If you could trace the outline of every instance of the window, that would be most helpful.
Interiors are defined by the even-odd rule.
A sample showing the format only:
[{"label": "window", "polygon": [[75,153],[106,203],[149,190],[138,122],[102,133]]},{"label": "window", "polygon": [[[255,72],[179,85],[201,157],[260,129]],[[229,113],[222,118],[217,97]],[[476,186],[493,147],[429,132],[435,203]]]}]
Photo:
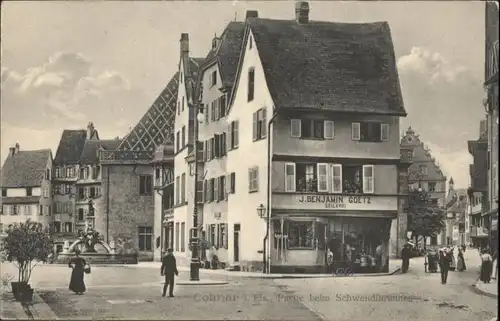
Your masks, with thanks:
[{"label": "window", "polygon": [[259,140],[265,138],[267,129],[266,124],[266,108],[262,108],[253,113],[253,141]]},{"label": "window", "polygon": [[78,198],[81,200],[86,198],[85,188],[81,187],[79,188],[78,189]]},{"label": "window", "polygon": [[176,134],[176,141],[177,151],[180,151],[181,147],[180,142],[180,134],[179,130]]},{"label": "window", "polygon": [[153,184],[152,179],[152,175],[140,175],[139,178],[139,194],[142,195],[151,195],[152,193],[152,188]]},{"label": "window", "polygon": [[253,101],[254,97],[255,83],[255,70],[256,69],[252,68],[248,71],[248,86],[247,90],[248,90],[247,96],[247,100],[248,102]]},{"label": "window", "polygon": [[12,205],[12,208],[11,215],[18,215],[19,213],[19,206],[17,205]]},{"label": "window", "polygon": [[258,167],[254,167],[249,169],[249,192],[254,192],[258,191],[258,183],[259,179],[258,174]]},{"label": "window", "polygon": [[51,176],[50,169],[46,169],[45,178],[47,180],[51,180]]},{"label": "window", "polygon": [[219,224],[219,238],[218,243],[221,248],[228,249],[227,234],[228,224]]},{"label": "window", "polygon": [[210,86],[215,86],[217,83],[217,72],[218,71],[214,70],[211,75],[210,82]]},{"label": "window", "polygon": [[175,251],[178,252],[179,250],[179,235],[180,237],[179,232],[180,232],[179,229],[179,222],[176,222],[175,225]]},{"label": "window", "polygon": [[436,190],[436,182],[429,182],[428,185],[428,191],[431,192],[435,192]]},{"label": "window", "polygon": [[180,250],[181,252],[185,252],[185,224],[183,221],[181,224],[181,245]]},{"label": "window", "polygon": [[30,215],[32,214],[31,209],[31,205],[25,205],[24,208],[24,214],[26,215]]},{"label": "window", "polygon": [[290,128],[291,132],[291,137],[301,138],[301,120],[299,119],[291,119],[291,124]]},{"label": "window", "polygon": [[149,227],[139,227],[138,233],[139,247],[139,251],[152,251],[152,250],[153,228],[148,226]]},{"label": "window", "polygon": [[55,233],[60,233],[61,231],[61,222],[57,221],[53,223],[53,228]]},{"label": "window", "polygon": [[239,132],[239,121],[233,121],[229,126],[228,135],[229,133],[229,139],[228,137],[229,145],[229,150],[235,149],[238,147],[239,143],[238,130]]},{"label": "window", "polygon": [[362,168],[362,166],[356,165],[342,165],[342,177],[343,181],[342,188],[343,193],[350,194],[361,194],[363,191]]},{"label": "window", "polygon": [[184,111],[185,107],[185,97],[184,96],[182,97],[181,110]]},{"label": "window", "polygon": [[186,181],[186,176],[184,172],[181,176],[181,202],[184,203],[185,203],[186,199],[185,197],[186,185],[185,187]]},{"label": "window", "polygon": [[363,165],[363,193],[373,193],[374,191],[374,166],[372,165]]},{"label": "window", "polygon": [[176,190],[175,193],[176,205],[179,205],[180,203],[180,178],[178,175],[176,178],[175,186]]},{"label": "window", "polygon": [[55,170],[55,174],[56,178],[60,178],[61,176],[61,170],[58,166]]},{"label": "window", "polygon": [[85,179],[86,177],[85,173],[86,171],[84,167],[80,168],[80,177],[78,178],[82,179]]},{"label": "window", "polygon": [[26,188],[26,196],[32,196],[32,189],[33,188],[30,187]]},{"label": "window", "polygon": [[384,124],[373,122],[357,122],[352,124],[352,140],[355,140],[365,142],[380,142],[389,140],[389,128],[388,124]]},{"label": "window", "polygon": [[216,236],[216,226],[215,224],[211,224],[210,227],[210,239],[209,241],[211,246],[216,246],[214,247],[218,248],[216,241],[217,241]]},{"label": "window", "polygon": [[84,221],[84,210],[83,208],[79,208],[78,211],[78,221]]},{"label": "window", "polygon": [[213,178],[214,183],[213,192],[214,201],[219,202],[220,199],[219,198],[220,191],[219,190],[219,179],[218,177],[214,179]]},{"label": "window", "polygon": [[43,189],[43,196],[44,198],[48,198],[49,196],[49,190],[47,186],[44,186]]},{"label": "window", "polygon": [[157,167],[155,170],[155,180],[159,180],[161,176],[161,168]]},{"label": "window", "polygon": [[309,221],[288,221],[288,246],[291,250],[293,248],[297,249],[304,248],[310,249],[308,248],[313,248],[314,244],[313,243],[313,222]]},{"label": "window", "polygon": [[295,192],[296,190],[296,168],[295,163],[286,163],[285,166],[285,191],[288,192]]},{"label": "window", "polygon": [[69,233],[73,232],[73,224],[70,222],[65,222],[64,225],[64,231],[65,233]]},{"label": "window", "polygon": [[38,213],[39,215],[43,215],[44,209],[45,208],[41,205],[39,205],[39,209]]},{"label": "window", "polygon": [[2,197],[7,197],[7,189],[3,188],[5,189],[2,189]]},{"label": "window", "polygon": [[184,148],[186,145],[186,128],[184,125],[182,128],[182,135],[181,133],[182,141],[182,145],[181,145],[182,147],[180,148]]},{"label": "window", "polygon": [[428,175],[428,169],[426,165],[420,165],[419,168],[421,174],[424,175]]},{"label": "window", "polygon": [[253,37],[249,36],[249,49],[252,49],[253,43],[252,38]]},{"label": "window", "polygon": [[299,163],[295,165],[296,169],[296,183],[295,181],[296,190],[302,192],[316,192],[317,190],[318,181],[316,176],[317,172],[317,168],[316,164],[309,164]]},{"label": "window", "polygon": [[320,139],[324,138],[324,121],[320,120],[311,120],[307,119],[309,120],[302,120],[301,123],[302,128],[301,129],[302,138],[313,138]]}]

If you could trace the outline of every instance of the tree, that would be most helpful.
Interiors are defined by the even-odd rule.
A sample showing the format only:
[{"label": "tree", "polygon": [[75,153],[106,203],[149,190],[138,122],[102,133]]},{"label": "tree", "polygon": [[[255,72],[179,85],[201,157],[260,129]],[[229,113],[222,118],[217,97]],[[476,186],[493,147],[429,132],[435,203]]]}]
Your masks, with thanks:
[{"label": "tree", "polygon": [[18,270],[18,278],[19,282],[29,282],[32,270],[41,262],[46,262],[53,251],[53,244],[49,234],[43,230],[42,224],[28,220],[26,222],[16,223],[10,226],[7,231],[7,235],[4,240],[4,253],[7,261],[14,263]]},{"label": "tree", "polygon": [[445,210],[437,205],[432,203],[430,197],[429,193],[420,189],[409,190],[408,209],[408,230],[412,232],[412,235],[418,243],[420,237],[424,237],[424,247],[426,238],[436,236],[445,226]]}]

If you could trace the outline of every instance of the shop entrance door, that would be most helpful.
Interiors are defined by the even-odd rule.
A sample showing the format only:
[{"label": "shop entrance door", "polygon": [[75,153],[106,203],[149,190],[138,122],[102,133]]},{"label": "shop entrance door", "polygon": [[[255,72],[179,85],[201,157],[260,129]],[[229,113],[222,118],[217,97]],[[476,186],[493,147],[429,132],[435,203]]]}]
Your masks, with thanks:
[{"label": "shop entrance door", "polygon": [[327,236],[327,224],[324,222],[316,222],[315,231],[316,229],[316,237],[315,241],[316,245],[316,255],[317,265],[321,265],[326,267],[327,253],[327,248],[326,244]]}]

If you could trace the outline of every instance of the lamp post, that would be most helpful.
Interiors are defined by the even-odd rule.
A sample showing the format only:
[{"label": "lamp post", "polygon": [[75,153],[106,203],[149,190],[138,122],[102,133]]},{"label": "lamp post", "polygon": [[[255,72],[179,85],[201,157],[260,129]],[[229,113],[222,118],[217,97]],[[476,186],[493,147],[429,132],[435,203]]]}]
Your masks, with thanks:
[{"label": "lamp post", "polygon": [[[262,204],[260,204],[257,208],[257,213],[260,218],[265,220],[266,222],[266,230],[267,228],[267,216],[266,207]],[[265,274],[267,272],[266,249],[266,238],[264,238],[263,243],[263,270]]]},{"label": "lamp post", "polygon": [[198,163],[200,160],[198,159],[199,129],[198,124],[203,122],[204,118],[203,111],[199,105],[195,105],[196,120],[194,123],[194,142],[193,147],[194,159],[194,163],[193,176],[195,184],[194,184],[193,207],[193,225],[192,232],[190,236],[191,250],[190,275],[190,281],[199,281],[199,270],[200,266],[199,247],[199,239],[198,232],[199,234],[198,223],[198,199],[197,201],[198,193]]}]

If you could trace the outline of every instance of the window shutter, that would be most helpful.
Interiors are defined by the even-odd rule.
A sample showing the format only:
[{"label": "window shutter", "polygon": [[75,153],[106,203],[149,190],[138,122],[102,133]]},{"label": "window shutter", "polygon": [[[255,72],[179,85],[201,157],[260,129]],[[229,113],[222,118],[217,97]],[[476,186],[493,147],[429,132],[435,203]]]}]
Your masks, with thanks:
[{"label": "window shutter", "polygon": [[203,183],[203,202],[206,203],[207,201],[207,180],[204,180]]},{"label": "window shutter", "polygon": [[220,224],[216,224],[216,238],[215,236],[216,244],[216,249],[219,249],[220,247]]},{"label": "window shutter", "polygon": [[216,120],[218,121],[220,118],[220,98],[217,98],[214,103],[215,103]]},{"label": "window shutter", "polygon": [[204,114],[205,112],[205,123],[207,124],[209,123],[210,115],[210,109],[208,103],[205,107]]},{"label": "window shutter", "polygon": [[351,134],[352,140],[359,141],[360,139],[360,123],[356,122],[354,123],[352,123],[352,132]]},{"label": "window shutter", "polygon": [[215,133],[213,140],[214,138],[214,150],[215,158],[219,158],[221,156],[220,145],[220,135],[216,134]]},{"label": "window shutter", "polygon": [[197,142],[197,155],[196,160],[199,161],[204,159],[204,149],[203,142]]},{"label": "window shutter", "polygon": [[221,96],[220,101],[220,105],[221,111],[220,113],[222,118],[223,117],[226,115],[226,97],[224,94],[223,96]]},{"label": "window shutter", "polygon": [[219,202],[219,177],[218,177],[214,179],[214,201]]},{"label": "window shutter", "polygon": [[258,138],[257,133],[258,135],[258,116],[256,111],[254,114],[253,112],[253,141],[256,141]]},{"label": "window shutter", "polygon": [[262,138],[266,137],[267,133],[267,110],[266,108],[262,108],[261,113],[262,113],[261,124],[261,131],[262,135],[261,138]]},{"label": "window shutter", "polygon": [[291,137],[300,138],[301,136],[301,120],[299,119],[291,119],[291,124],[290,128],[291,132]]},{"label": "window shutter", "polygon": [[331,175],[332,189],[332,193],[342,193],[342,165],[340,164],[332,164],[331,167]]},{"label": "window shutter", "polygon": [[234,144],[233,148],[237,148],[239,145],[239,122],[237,119],[235,122],[234,120],[233,135],[232,133],[233,137]]},{"label": "window shutter", "polygon": [[203,157],[203,161],[206,162],[208,159],[208,146],[207,141],[204,141],[203,144],[204,153]]},{"label": "window shutter", "polygon": [[198,181],[197,184],[197,194],[198,192],[197,199],[197,203],[203,203],[203,197],[204,185],[204,181]]},{"label": "window shutter", "polygon": [[221,149],[222,151],[221,156],[223,156],[227,155],[227,150],[228,152],[227,145],[227,133],[225,132],[223,132],[221,136]]},{"label": "window shutter", "polygon": [[252,177],[253,177],[252,173],[252,169],[250,168],[248,171],[248,187],[250,192],[252,189]]},{"label": "window shutter", "polygon": [[318,192],[328,192],[328,188],[327,169],[327,164],[323,163],[318,163],[317,166],[317,188]]},{"label": "window shutter", "polygon": [[235,172],[231,173],[231,178],[230,183],[231,187],[230,191],[231,189],[231,193],[235,193],[235,173],[233,173]]},{"label": "window shutter", "polygon": [[389,141],[389,124],[380,124],[381,128],[381,132],[380,130],[381,136],[381,141]]},{"label": "window shutter", "polygon": [[224,241],[224,249],[228,249],[228,233],[229,233],[228,229],[228,225],[226,222],[224,225],[224,232],[225,230],[224,238],[223,243]]},{"label": "window shutter", "polygon": [[296,167],[295,163],[286,163],[285,166],[285,191],[288,192],[295,192],[296,190]]},{"label": "window shutter", "polygon": [[211,149],[210,158],[210,159],[214,159],[215,158],[214,154],[215,156],[215,137],[212,137],[210,140]]},{"label": "window shutter", "polygon": [[372,165],[363,165],[363,192],[366,193],[374,193],[374,166]]},{"label": "window shutter", "polygon": [[231,150],[232,148],[231,144],[232,138],[232,132],[231,130],[232,126],[233,125],[229,124],[226,138],[226,145],[227,151]]},{"label": "window shutter", "polygon": [[334,137],[334,121],[329,120],[325,120],[324,123],[324,138],[327,139],[333,139]]}]

